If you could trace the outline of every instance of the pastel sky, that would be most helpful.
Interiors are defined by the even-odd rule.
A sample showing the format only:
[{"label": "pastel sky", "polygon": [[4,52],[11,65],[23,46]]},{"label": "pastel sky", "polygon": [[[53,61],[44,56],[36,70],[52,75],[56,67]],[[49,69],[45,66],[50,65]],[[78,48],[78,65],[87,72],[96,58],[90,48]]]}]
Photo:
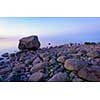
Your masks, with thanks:
[{"label": "pastel sky", "polygon": [[100,39],[100,18],[69,18],[58,17],[52,18],[42,18],[26,17],[28,18],[22,17],[18,17],[12,18],[14,17],[8,17],[10,18],[4,17],[6,18],[0,18],[0,38],[5,37],[19,37],[31,35],[37,35],[41,37],[48,38],[54,38],[58,37],[60,39],[74,39],[78,40],[78,41],[83,39],[84,40],[99,41]]}]

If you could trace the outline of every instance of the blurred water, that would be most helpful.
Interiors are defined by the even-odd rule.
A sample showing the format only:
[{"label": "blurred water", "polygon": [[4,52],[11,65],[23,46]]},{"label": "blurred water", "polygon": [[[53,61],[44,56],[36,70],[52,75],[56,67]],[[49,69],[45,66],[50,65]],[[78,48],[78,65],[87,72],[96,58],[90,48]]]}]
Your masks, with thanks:
[{"label": "blurred water", "polygon": [[[87,41],[90,42],[100,42],[100,38],[99,33],[83,33],[80,35],[70,35],[63,33],[62,34],[53,36],[49,37],[51,36],[45,37],[39,37],[39,41],[41,42],[41,48],[44,47],[48,47],[49,46],[48,43],[51,43],[51,46],[54,46],[62,44],[71,43],[83,43]],[[8,38],[2,39],[1,37],[0,42],[0,55],[6,52],[14,52],[18,51],[18,47],[19,39],[22,38],[22,37],[18,38]]]}]

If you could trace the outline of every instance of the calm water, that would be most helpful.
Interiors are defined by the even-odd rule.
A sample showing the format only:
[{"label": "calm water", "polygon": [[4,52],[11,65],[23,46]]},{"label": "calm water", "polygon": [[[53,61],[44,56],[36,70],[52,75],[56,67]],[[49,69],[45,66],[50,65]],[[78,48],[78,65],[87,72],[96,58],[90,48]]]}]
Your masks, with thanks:
[{"label": "calm water", "polygon": [[[41,47],[47,47],[49,42],[50,44],[51,42],[51,46],[53,46],[62,44],[71,43],[69,42],[73,43],[71,42],[76,43],[83,43],[87,41],[92,42],[100,42],[100,37],[98,33],[94,34],[96,33],[87,33],[85,34],[81,34],[80,36],[76,35],[68,35],[64,34],[48,37],[50,36],[46,37],[39,37],[39,39],[41,43]],[[4,38],[6,39],[0,39],[0,56],[2,53],[9,52],[14,52],[18,51],[18,47],[19,39],[21,38],[10,38],[12,39],[8,38]]]},{"label": "calm water", "polygon": [[[14,39],[8,39],[10,38],[6,39],[0,39],[0,55],[4,53],[8,52],[12,53],[10,52],[17,52],[18,51],[18,47],[19,39],[18,38]],[[54,46],[59,44],[61,44],[56,41],[51,41],[47,39],[46,41],[46,39],[44,40],[40,39],[41,45],[41,47],[47,47],[49,42],[50,43],[52,44],[50,45]],[[53,43],[51,43],[51,42],[52,42]]]}]

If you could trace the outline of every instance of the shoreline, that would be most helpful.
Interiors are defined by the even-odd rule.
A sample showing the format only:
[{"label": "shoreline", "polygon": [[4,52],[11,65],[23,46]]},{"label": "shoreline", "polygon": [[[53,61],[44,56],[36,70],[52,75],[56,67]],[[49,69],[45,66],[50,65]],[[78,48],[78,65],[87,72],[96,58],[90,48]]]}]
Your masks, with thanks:
[{"label": "shoreline", "polygon": [[[84,44],[76,43],[73,44],[73,43],[66,44],[52,47],[51,45],[48,47],[39,48],[39,49],[35,51],[33,50],[18,51],[15,53],[4,53],[2,58],[0,56],[0,81],[7,82],[91,82],[91,81],[95,82],[96,81],[100,81],[100,45],[99,43],[95,43],[85,42]],[[5,59],[2,59],[3,57]]]}]

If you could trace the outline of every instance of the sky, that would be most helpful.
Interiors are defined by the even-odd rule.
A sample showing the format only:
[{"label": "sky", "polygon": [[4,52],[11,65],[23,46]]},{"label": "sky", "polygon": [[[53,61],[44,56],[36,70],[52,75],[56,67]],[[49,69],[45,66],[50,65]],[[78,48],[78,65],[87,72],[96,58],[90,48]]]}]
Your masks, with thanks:
[{"label": "sky", "polygon": [[40,17],[34,18],[36,17],[31,18],[33,17],[1,17],[0,20],[0,38],[11,37],[20,37],[32,35],[39,35],[37,36],[42,37],[48,39],[52,38],[50,39],[66,40],[66,39],[79,41],[86,40],[95,41],[99,41],[100,39],[100,35],[99,37],[100,31],[100,18],[80,18],[76,17],[78,18],[71,17],[73,18],[63,17],[55,17],[50,18]]}]

